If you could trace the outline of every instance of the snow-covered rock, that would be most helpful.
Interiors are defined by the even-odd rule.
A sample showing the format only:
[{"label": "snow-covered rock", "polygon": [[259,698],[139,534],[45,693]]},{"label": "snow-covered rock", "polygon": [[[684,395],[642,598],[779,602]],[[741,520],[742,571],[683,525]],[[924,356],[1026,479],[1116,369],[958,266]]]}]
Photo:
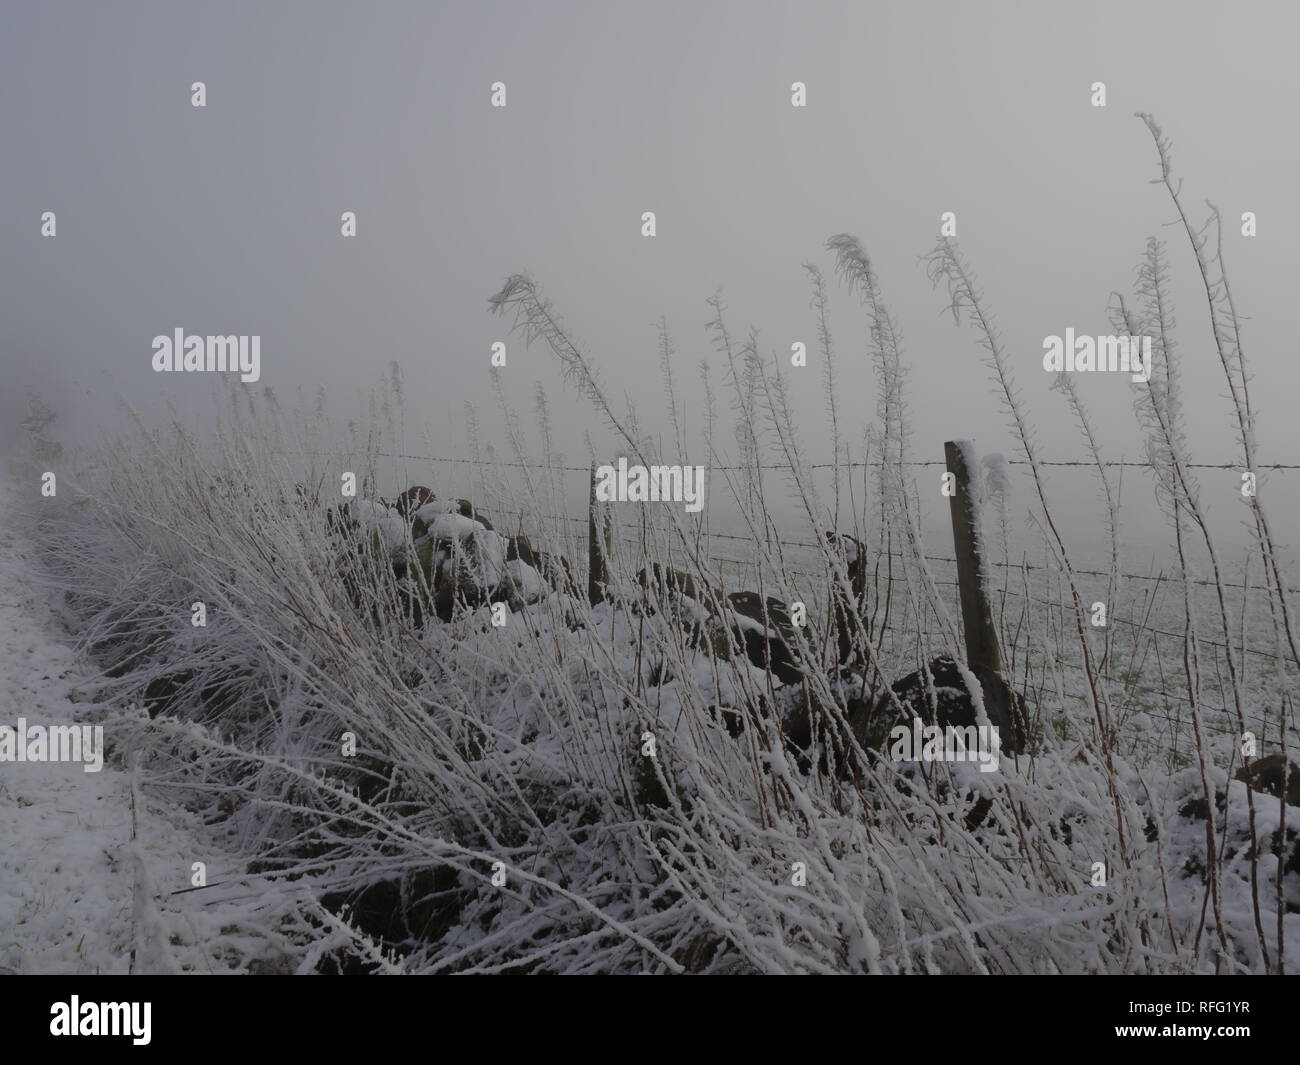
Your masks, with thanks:
[{"label": "snow-covered rock", "polygon": [[546,593],[547,587],[540,574],[535,568],[516,558],[505,563],[505,582],[508,588],[526,603],[534,603]]},{"label": "snow-covered rock", "polygon": [[450,513],[430,511],[435,504],[431,504],[415,512],[418,519],[424,522],[426,530],[425,534],[437,540],[452,540],[463,541],[488,530],[481,523],[454,512]]}]

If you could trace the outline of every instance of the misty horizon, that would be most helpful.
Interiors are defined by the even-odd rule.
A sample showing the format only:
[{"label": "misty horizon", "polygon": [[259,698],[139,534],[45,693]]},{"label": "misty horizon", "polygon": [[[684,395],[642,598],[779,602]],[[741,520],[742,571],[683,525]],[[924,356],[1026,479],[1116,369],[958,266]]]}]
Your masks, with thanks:
[{"label": "misty horizon", "polygon": [[[502,388],[529,432],[534,388],[546,388],[559,454],[576,467],[619,445],[542,344],[527,350],[486,304],[510,273],[530,271],[619,397],[633,397],[646,436],[669,438],[657,348],[660,317],[672,332],[678,395],[697,451],[701,416],[697,363],[707,361],[724,400],[725,361],[702,326],[719,291],[738,341],[755,328],[763,357],[783,361],[808,461],[832,461],[806,261],[827,273],[844,439],[857,460],[878,399],[863,308],[835,279],[826,239],[844,230],[860,237],[903,334],[913,460],[940,460],[945,439],[974,439],[979,452],[1021,459],[972,329],[955,327],[921,266],[947,210],[1002,330],[1044,459],[1078,460],[1083,440],[1041,364],[1044,336],[1106,332],[1109,293],[1128,293],[1148,234],[1168,240],[1193,461],[1230,464],[1238,459],[1198,276],[1162,188],[1151,137],[1131,112],[1152,111],[1170,137],[1189,204],[1211,199],[1224,211],[1224,250],[1246,331],[1261,457],[1294,462],[1297,437],[1276,398],[1294,391],[1298,373],[1287,351],[1286,237],[1300,220],[1287,185],[1297,147],[1273,134],[1269,102],[1295,98],[1299,79],[1279,33],[1226,49],[1211,5],[1122,7],[1130,33],[1115,37],[1097,15],[1013,5],[929,9],[918,7],[663,5],[648,22],[629,6],[406,5],[306,19],[302,7],[132,5],[67,21],[60,5],[9,5],[2,14],[5,98],[25,101],[0,115],[8,171],[3,268],[6,426],[14,426],[30,389],[58,411],[60,440],[85,445],[122,422],[118,397],[159,418],[165,397],[189,424],[211,422],[207,382],[151,372],[152,338],[176,330],[262,337],[262,387],[309,411],[322,387],[336,422],[366,421],[368,396],[400,364],[408,419],[400,453],[464,459],[471,407],[483,440],[507,452],[489,372],[492,344],[508,344]],[[1078,383],[1108,460],[1144,460],[1129,383],[1101,376]],[[1141,472],[1125,471],[1125,541],[1148,547],[1168,540]],[[1096,474],[1055,470],[1072,528],[1094,537]],[[1234,470],[1200,475],[1220,536],[1241,539]],[[1284,528],[1296,527],[1295,471],[1262,477]],[[928,535],[944,535],[943,499],[920,484]],[[1258,215],[1258,236],[1241,238],[1234,220],[1245,209]],[[790,371],[788,353],[796,340],[808,345],[808,368]],[[42,212],[57,213],[58,238],[41,237]],[[356,212],[356,238],[339,235],[342,212]],[[807,107],[791,107],[792,82],[806,83]],[[1032,499],[1018,483],[1012,511],[1024,515]],[[1106,107],[1090,106],[1093,82],[1107,84]],[[657,235],[641,236],[642,212],[655,211]],[[490,106],[495,82],[508,86],[508,106]],[[193,82],[205,83],[205,107],[190,105]],[[1140,62],[1153,46],[1176,62]],[[565,489],[580,507],[585,484]]]}]

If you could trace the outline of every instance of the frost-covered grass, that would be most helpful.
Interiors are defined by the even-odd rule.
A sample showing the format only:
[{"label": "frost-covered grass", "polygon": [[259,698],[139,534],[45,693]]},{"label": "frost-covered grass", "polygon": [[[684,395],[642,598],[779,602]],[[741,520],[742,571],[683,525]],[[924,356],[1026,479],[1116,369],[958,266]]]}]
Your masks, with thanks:
[{"label": "frost-covered grass", "polygon": [[[120,759],[87,773],[81,763],[4,762],[0,773],[0,973],[69,974],[293,972],[318,945],[328,945],[331,914],[294,885],[247,874],[240,861],[207,835],[201,820],[182,806],[140,795],[128,767]],[[0,701],[7,726],[21,715],[32,725],[75,725],[94,715],[94,673],[60,637],[60,625],[48,607],[33,544],[14,527],[13,517],[23,495],[7,477],[0,479],[0,645]],[[193,862],[205,863],[208,886],[191,886]]]},{"label": "frost-covered grass", "polygon": [[[985,539],[1007,678],[1031,706],[1032,743],[990,775],[967,765],[908,766],[867,749],[846,724],[851,708],[941,653],[962,659],[958,609],[923,544],[909,459],[904,355],[878,279],[861,244],[843,235],[829,242],[838,272],[865,311],[879,387],[875,423],[852,426],[838,409],[826,279],[810,266],[835,459],[830,496],[811,473],[779,366],[731,331],[718,299],[709,332],[728,369],[723,382],[701,377],[712,491],[728,497],[749,537],[741,567],[712,561],[707,523],[674,507],[642,507],[643,523],[614,537],[608,587],[599,605],[548,588],[496,626],[488,606],[461,605],[446,623],[412,615],[420,598],[417,531],[378,503],[379,452],[397,430],[379,418],[351,443],[268,397],[236,394],[210,435],[138,422],[42,504],[43,564],[85,648],[103,668],[101,701],[151,710],[107,714],[118,749],[143,750],[148,794],[193,810],[266,877],[296,884],[357,929],[346,951],[326,918],[311,963],[381,965],[416,971],[713,972],[1207,972],[1295,970],[1300,952],[1300,869],[1281,875],[1297,846],[1282,803],[1229,780],[1241,762],[1241,732],[1255,731],[1261,755],[1295,740],[1291,716],[1297,664],[1293,601],[1258,497],[1251,567],[1261,590],[1236,602],[1224,587],[1229,564],[1205,528],[1181,423],[1162,247],[1150,245],[1135,303],[1116,307],[1130,334],[1155,334],[1156,368],[1138,406],[1180,562],[1165,584],[1175,614],[1119,575],[1118,504],[1081,402],[1064,377],[1061,392],[1097,465],[1114,547],[1109,579],[1079,575],[1038,468],[1032,428],[983,297],[956,246],[944,240],[930,257],[931,275],[973,324],[1035,485],[1036,570],[1013,563],[995,501],[1005,470],[991,463]],[[530,341],[541,341],[591,403],[613,445],[648,466],[662,460],[633,410],[615,411],[598,369],[530,278],[516,275],[492,301]],[[740,589],[810,606],[793,649],[811,668],[802,684],[783,684],[708,620]],[[1207,260],[1205,238],[1189,227],[1248,467],[1255,462],[1245,367],[1226,281]],[[580,588],[586,577],[553,480],[525,467],[505,494],[536,548],[569,555]],[[336,484],[341,470],[356,470],[376,538],[331,532],[327,503],[302,505],[296,485]],[[502,443],[519,462],[553,452],[545,403],[532,439],[502,393]],[[635,581],[653,563],[691,578],[694,600],[673,599]],[[667,326],[660,336],[674,454],[686,454]],[[847,553],[822,535],[832,526],[866,545],[866,587],[854,588]],[[853,667],[838,671],[833,597],[847,604]],[[850,444],[878,464],[868,479],[843,463]],[[1244,653],[1262,627],[1271,656],[1264,670]],[[795,502],[802,520],[774,524],[776,495]],[[1094,597],[1126,624],[1090,625]],[[813,746],[794,748],[786,734],[803,719]],[[815,546],[794,559],[783,545],[793,538]],[[1153,632],[1174,618],[1178,647]],[[191,625],[192,603],[203,602],[207,626]],[[457,536],[474,529],[427,513]],[[723,396],[737,416],[723,431]]]}]

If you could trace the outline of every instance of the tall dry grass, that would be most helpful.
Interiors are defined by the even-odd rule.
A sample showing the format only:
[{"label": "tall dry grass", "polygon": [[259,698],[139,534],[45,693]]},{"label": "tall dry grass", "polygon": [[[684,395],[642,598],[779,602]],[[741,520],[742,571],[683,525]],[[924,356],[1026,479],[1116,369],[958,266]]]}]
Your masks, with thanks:
[{"label": "tall dry grass", "polygon": [[[321,904],[321,946],[303,960],[417,971],[1106,972],[1283,972],[1295,923],[1276,850],[1288,847],[1285,805],[1230,783],[1245,731],[1256,731],[1263,752],[1290,743],[1297,660],[1293,602],[1261,489],[1249,502],[1275,663],[1262,679],[1246,676],[1246,627],[1230,616],[1223,556],[1206,527],[1182,418],[1164,247],[1150,243],[1135,298],[1115,301],[1116,329],[1156,336],[1157,370],[1135,401],[1180,565],[1163,583],[1182,597],[1184,705],[1175,712],[1169,740],[1191,744],[1194,766],[1155,759],[1133,721],[1148,716],[1140,689],[1160,652],[1149,597],[1126,584],[1119,565],[1120,498],[1081,399],[1067,377],[1058,384],[1097,473],[1111,538],[1105,601],[1137,622],[1128,657],[1087,616],[1092,599],[1053,507],[1013,368],[969,262],[945,239],[928,256],[929,275],[972,327],[1033,482],[1038,561],[1011,560],[1006,512],[987,526],[1001,537],[1002,565],[991,570],[1007,680],[1032,706],[1032,744],[991,775],[944,763],[921,773],[865,747],[845,723],[854,702],[890,699],[889,684],[941,654],[964,657],[955,604],[928,558],[909,446],[905,352],[879,278],[862,243],[844,234],[828,241],[833,270],[864,316],[878,397],[875,423],[860,427],[838,407],[831,292],[821,267],[807,263],[833,449],[830,489],[814,474],[781,364],[762,357],[753,332],[736,332],[716,295],[707,332],[726,370],[720,382],[702,369],[703,448],[713,493],[726,497],[749,535],[743,568],[714,560],[707,516],[650,506],[613,540],[604,602],[551,593],[496,627],[487,608],[462,608],[447,624],[416,621],[421,577],[396,575],[388,547],[330,532],[323,508],[344,469],[374,498],[388,452],[405,453],[406,410],[396,370],[361,427],[332,432],[321,412],[283,410],[273,396],[229,390],[215,433],[139,418],[73,475],[39,520],[46,568],[86,650],[101,666],[108,733],[121,753],[138,751],[147,790],[199,811],[264,875],[290,878]],[[497,378],[499,441],[473,430],[481,507],[509,503],[509,529],[573,560],[581,587],[584,541],[565,520],[547,395],[535,395],[530,428]],[[512,275],[490,303],[526,341],[543,345],[591,406],[604,440],[646,466],[684,461],[687,449],[668,323],[657,331],[672,454],[662,455],[633,407],[615,405],[595,355],[581,348],[534,278]],[[1218,248],[1188,221],[1169,169],[1168,143],[1149,119],[1165,184],[1185,223],[1248,468],[1257,462],[1240,324]],[[742,588],[811,607],[793,648],[812,668],[803,684],[783,684],[706,619]],[[847,618],[856,668],[837,669],[834,599],[858,601],[847,558],[826,530],[849,532],[868,546],[867,597]],[[686,573],[700,593],[691,605],[635,581],[640,568],[656,565]],[[1215,609],[1202,610],[1190,540],[1209,558]],[[1227,647],[1224,675],[1207,675],[1206,640]],[[792,748],[782,722],[806,721],[812,748]],[[776,496],[795,501],[799,520],[776,527]],[[325,495],[321,506],[301,506],[297,484]],[[190,625],[191,605],[206,604],[207,627]],[[396,555],[414,548],[408,526]]]}]

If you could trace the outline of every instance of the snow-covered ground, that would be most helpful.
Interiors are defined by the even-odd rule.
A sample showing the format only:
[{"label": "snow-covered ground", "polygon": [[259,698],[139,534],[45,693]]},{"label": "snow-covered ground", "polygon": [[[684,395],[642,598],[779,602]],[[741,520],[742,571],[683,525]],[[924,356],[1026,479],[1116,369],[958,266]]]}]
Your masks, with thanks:
[{"label": "snow-covered ground", "polygon": [[[216,852],[182,810],[163,809],[143,798],[137,808],[134,842],[131,774],[108,760],[99,772],[87,772],[81,763],[4,761],[0,771],[0,973],[127,973],[136,948],[135,972],[220,972],[293,968],[290,943],[267,917],[293,901],[276,885],[242,875],[238,859]],[[8,479],[0,477],[0,725],[15,726],[18,717],[46,726],[90,723],[96,707],[79,699],[78,687],[89,674],[48,606],[48,592],[37,583],[32,543],[12,526],[19,493]],[[172,894],[190,886],[192,862],[205,862],[208,888]]]},{"label": "snow-covered ground", "polygon": [[[1289,973],[1300,963],[1294,836],[1287,838],[1284,927],[1276,927],[1276,798],[1256,796],[1257,848],[1250,845],[1245,786],[1229,779],[1236,742],[1229,725],[1209,731],[1207,783],[1188,761],[1187,719],[1172,701],[1169,733],[1135,713],[1142,742],[1115,751],[1114,790],[1088,745],[1088,720],[1064,694],[1041,753],[1003,762],[998,789],[975,766],[952,766],[951,787],[920,797],[883,764],[863,791],[845,789],[760,738],[776,715],[760,709],[765,674],[745,656],[684,639],[673,616],[547,596],[495,626],[485,607],[406,633],[403,614],[346,616],[371,639],[342,639],[332,624],[340,549],[297,511],[271,521],[258,501],[288,496],[276,482],[253,492],[186,497],[171,474],[127,462],[91,526],[66,496],[32,540],[20,512],[43,504],[0,478],[0,725],[103,723],[112,756],[98,774],[77,765],[0,763],[0,973],[309,971],[334,952],[389,971],[490,971],[540,961],[542,971],[694,971],[1259,972],[1275,967],[1280,936]],[[100,685],[63,623],[63,602],[42,583],[43,571],[98,596],[74,630],[103,647],[116,619],[92,608],[100,600],[133,612],[159,644],[133,675]],[[104,693],[128,696],[189,670],[220,681],[142,718]],[[217,605],[203,639],[167,620],[195,585]],[[1217,796],[1218,902],[1206,905],[1204,792]],[[275,569],[304,544],[321,549],[316,568]],[[364,768],[339,765],[341,735],[363,742]],[[234,841],[282,873],[248,876]],[[385,956],[344,927],[342,915],[401,954]],[[145,783],[126,770],[133,743],[148,746]],[[1129,756],[1177,738],[1183,759]],[[479,544],[495,568],[508,567],[495,532]],[[781,686],[776,708],[790,721],[796,692]],[[205,862],[208,886],[191,885],[192,863]],[[466,519],[453,529],[484,537],[484,526]],[[993,804],[971,824],[976,792]],[[370,503],[362,519],[387,521],[385,508]],[[111,647],[114,664],[133,656],[135,648]],[[619,594],[635,607],[639,587],[631,582]],[[323,622],[302,626],[301,602]],[[821,706],[843,698],[823,685]],[[687,840],[667,853],[659,840]]]}]

